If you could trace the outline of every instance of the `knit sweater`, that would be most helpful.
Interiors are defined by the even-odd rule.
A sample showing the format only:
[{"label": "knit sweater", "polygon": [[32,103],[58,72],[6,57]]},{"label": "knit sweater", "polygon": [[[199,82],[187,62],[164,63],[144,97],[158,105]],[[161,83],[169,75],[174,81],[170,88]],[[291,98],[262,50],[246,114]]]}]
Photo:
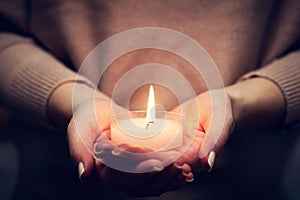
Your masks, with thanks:
[{"label": "knit sweater", "polygon": [[[17,1],[0,1],[0,8],[0,72],[0,93],[2,101],[19,115],[31,115],[48,124],[46,109],[49,97],[55,88],[66,82],[75,80],[76,72],[87,55],[94,47],[107,38],[122,31],[139,27],[162,27],[171,29],[184,33],[200,43],[214,60],[222,76],[225,86],[231,85],[237,81],[257,76],[267,78],[277,84],[285,98],[286,106],[286,123],[291,123],[299,120],[300,110],[300,50],[290,51],[291,47],[296,45],[300,37],[300,0],[279,1],[271,0],[262,1],[258,0],[224,1],[220,0],[212,1],[180,0],[168,1],[161,0],[99,1],[94,0],[82,1],[65,0],[25,1]],[[118,63],[118,69],[113,65],[107,71],[99,86],[102,91],[110,95],[115,82],[127,71],[137,64],[150,61],[161,62],[173,66],[178,59],[160,52],[155,61],[153,52],[145,51],[131,54]],[[177,65],[173,67],[178,69],[190,80],[195,91],[199,93],[205,90],[202,79]],[[80,81],[88,83],[89,77],[80,76]]]}]

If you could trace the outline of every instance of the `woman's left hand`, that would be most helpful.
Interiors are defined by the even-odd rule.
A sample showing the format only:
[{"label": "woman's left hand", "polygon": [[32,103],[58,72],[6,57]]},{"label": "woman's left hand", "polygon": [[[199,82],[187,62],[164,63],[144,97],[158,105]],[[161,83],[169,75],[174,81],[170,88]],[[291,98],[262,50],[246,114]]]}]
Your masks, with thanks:
[{"label": "woman's left hand", "polygon": [[[216,156],[223,148],[230,136],[233,130],[253,129],[257,128],[273,126],[282,123],[285,107],[285,99],[279,87],[271,81],[264,78],[257,77],[238,82],[223,89],[210,90],[201,94],[194,99],[183,104],[182,106],[185,131],[184,137],[185,145],[181,149],[182,155],[178,161],[180,163],[188,163],[196,172],[204,169],[211,170],[214,164]],[[179,111],[180,107],[174,110]]]},{"label": "woman's left hand", "polygon": [[192,168],[194,173],[202,170],[206,170],[210,171],[213,167],[216,156],[225,145],[233,130],[234,126],[234,120],[232,102],[230,97],[226,94],[224,89],[220,89],[218,90],[213,90],[202,93],[194,99],[191,100],[174,109],[175,112],[180,112],[180,108],[182,110],[184,131],[184,144],[180,149],[182,155],[176,162],[180,164],[185,163],[189,164]]}]

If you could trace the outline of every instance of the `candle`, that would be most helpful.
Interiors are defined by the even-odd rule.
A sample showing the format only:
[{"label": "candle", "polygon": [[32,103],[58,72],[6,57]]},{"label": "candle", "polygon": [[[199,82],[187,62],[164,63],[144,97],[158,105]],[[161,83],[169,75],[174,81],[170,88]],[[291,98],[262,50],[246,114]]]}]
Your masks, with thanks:
[{"label": "candle", "polygon": [[122,113],[118,113],[113,116],[111,123],[111,140],[116,144],[126,143],[140,146],[150,148],[154,150],[165,150],[175,148],[181,146],[183,142],[182,127],[181,118],[179,114],[170,112],[162,111],[156,111],[155,108],[154,90],[151,84],[149,91],[149,95],[148,102],[147,111],[130,111]]}]

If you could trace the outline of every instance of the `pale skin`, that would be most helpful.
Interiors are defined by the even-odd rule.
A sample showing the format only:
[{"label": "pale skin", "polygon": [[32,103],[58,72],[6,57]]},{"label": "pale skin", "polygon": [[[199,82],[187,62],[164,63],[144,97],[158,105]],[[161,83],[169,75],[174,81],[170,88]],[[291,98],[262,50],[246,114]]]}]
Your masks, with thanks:
[{"label": "pale skin", "polygon": [[[140,160],[140,164],[137,167],[153,168],[154,172],[139,174],[131,174],[120,172],[106,166],[99,161],[95,161],[93,157],[82,143],[76,131],[74,120],[75,115],[84,117],[84,119],[88,119],[88,114],[84,111],[89,109],[91,104],[89,99],[82,98],[75,102],[75,113],[72,112],[72,95],[74,83],[67,83],[62,85],[55,89],[49,100],[48,106],[48,110],[50,117],[55,125],[62,128],[67,128],[67,134],[71,156],[75,163],[79,168],[79,177],[84,180],[89,177],[94,170],[96,170],[102,182],[109,184],[133,196],[140,196],[159,195],[164,192],[177,189],[184,184],[193,180],[193,173],[203,170],[212,170],[215,159],[223,148],[231,134],[235,130],[249,129],[263,127],[269,127],[279,123],[283,120],[284,113],[285,101],[282,93],[277,85],[268,79],[256,77],[236,83],[225,88],[225,108],[217,108],[224,105],[218,102],[218,98],[213,102],[214,108],[221,109],[225,109],[225,119],[221,134],[214,132],[214,128],[215,124],[210,123],[212,114],[210,96],[218,96],[219,90],[213,90],[199,94],[196,98],[199,106],[206,109],[201,109],[200,116],[193,115],[193,108],[189,109],[189,102],[184,103],[185,110],[186,114],[195,118],[199,121],[199,126],[194,128],[198,130],[192,144],[175,163],[164,168],[161,165],[164,159],[163,157],[154,159],[146,158]],[[96,108],[99,108],[99,114],[96,121],[89,120],[88,125],[81,125],[87,131],[91,144],[100,133],[102,132],[96,129],[98,122],[103,130],[109,127],[110,107],[110,99],[101,92],[97,92]],[[122,144],[121,148],[128,151],[139,152],[149,151],[148,149]],[[83,84],[79,87],[82,92],[95,92],[90,87]],[[112,144],[107,150],[110,152],[115,149]],[[139,185],[144,185],[137,190],[132,189]],[[186,133],[186,139],[190,135]]]},{"label": "pale skin", "polygon": [[[153,159],[149,158],[141,159],[138,168],[148,168],[154,172],[139,174],[130,174],[121,172],[107,167],[100,162],[95,160],[91,153],[87,149],[82,142],[77,132],[78,129],[81,132],[85,132],[88,137],[83,139],[88,142],[84,144],[90,147],[101,133],[97,130],[99,124],[102,130],[109,128],[109,122],[111,113],[110,106],[111,102],[108,97],[98,91],[96,95],[95,108],[101,112],[97,113],[97,121],[93,117],[94,113],[92,109],[94,109],[94,104],[93,99],[84,98],[95,91],[89,87],[83,84],[76,88],[82,92],[82,98],[75,102],[75,110],[73,115],[72,108],[72,99],[74,83],[68,83],[62,85],[56,89],[49,99],[48,109],[50,117],[56,126],[63,128],[67,127],[69,147],[71,156],[78,167],[78,172],[81,180],[88,178],[94,170],[96,170],[102,182],[109,184],[129,194],[136,196],[140,196],[159,195],[163,192],[176,189],[185,183],[193,180],[193,174],[188,164],[179,165],[170,165],[164,168],[162,162],[165,158],[164,157]],[[148,149],[125,145],[119,145],[122,149],[133,152],[142,152],[149,151]],[[82,119],[80,124],[75,124],[75,117]],[[105,149],[111,153],[114,147],[111,145],[111,149]],[[140,185],[144,185],[139,190],[135,189]]]},{"label": "pale skin", "polygon": [[[226,99],[225,108],[219,108],[221,109],[225,109],[225,119],[221,134],[214,132],[215,128],[215,124],[210,124],[211,116],[211,107],[210,96],[208,92],[205,92],[196,97],[200,107],[208,109],[201,109],[199,118],[201,126],[200,130],[205,131],[205,137],[200,133],[196,134],[195,141],[190,148],[182,157],[179,161],[189,163],[196,172],[203,169],[210,170],[212,169],[215,159],[215,154],[217,155],[223,148],[234,129],[235,131],[247,129],[249,130],[264,127],[269,127],[282,123],[284,112],[285,100],[278,86],[268,79],[260,78],[252,78],[232,85],[225,88]],[[218,99],[214,103],[216,110],[221,103]],[[209,93],[217,96],[220,91],[214,90]],[[249,90],[254,92],[249,94]],[[190,114],[193,110],[195,109],[190,109]]]}]

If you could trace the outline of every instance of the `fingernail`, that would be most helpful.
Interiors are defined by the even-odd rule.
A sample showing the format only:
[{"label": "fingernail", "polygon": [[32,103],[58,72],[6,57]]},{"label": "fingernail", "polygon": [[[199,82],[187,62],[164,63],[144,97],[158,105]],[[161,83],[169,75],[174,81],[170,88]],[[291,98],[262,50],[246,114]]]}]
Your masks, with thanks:
[{"label": "fingernail", "polygon": [[191,172],[187,173],[183,171],[182,170],[182,174],[185,178],[185,181],[188,182],[188,183],[193,181],[194,180],[193,175],[193,173]]},{"label": "fingernail", "polygon": [[112,155],[116,156],[120,156],[121,154],[121,150],[119,149],[113,149],[111,152]]},{"label": "fingernail", "polygon": [[189,183],[194,181],[194,178],[186,178],[185,181]]},{"label": "fingernail", "polygon": [[178,169],[182,169],[183,167],[183,166],[176,163],[174,163],[173,166]]},{"label": "fingernail", "polygon": [[103,151],[99,144],[95,144],[94,147],[94,153],[97,154],[101,154]]},{"label": "fingernail", "polygon": [[84,174],[85,168],[84,170],[84,165],[81,161],[78,165],[78,170],[79,178],[82,182],[82,175]]},{"label": "fingernail", "polygon": [[164,168],[160,166],[154,166],[153,169],[154,171],[158,172],[163,170]]},{"label": "fingernail", "polygon": [[212,169],[214,165],[216,153],[213,151],[209,153],[208,160],[209,169],[208,172],[212,171]]},{"label": "fingernail", "polygon": [[94,152],[97,156],[97,154],[102,154],[103,150],[101,149],[99,149],[95,148]]},{"label": "fingernail", "polygon": [[182,174],[186,177],[191,175],[193,173],[191,172],[187,173],[183,171],[182,170]]}]

